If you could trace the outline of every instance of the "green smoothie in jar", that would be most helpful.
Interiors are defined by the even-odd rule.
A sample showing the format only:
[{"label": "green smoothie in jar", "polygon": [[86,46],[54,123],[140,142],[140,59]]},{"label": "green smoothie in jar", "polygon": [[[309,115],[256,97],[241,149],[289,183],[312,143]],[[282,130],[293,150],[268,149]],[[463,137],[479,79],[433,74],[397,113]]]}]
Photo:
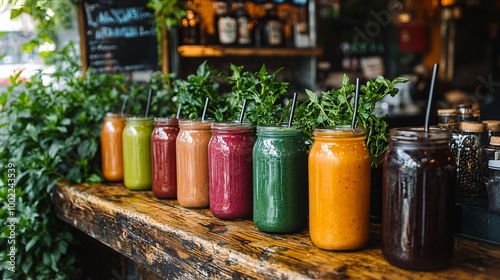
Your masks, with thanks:
[{"label": "green smoothie in jar", "polygon": [[151,153],[151,136],[154,126],[152,117],[127,117],[125,126],[122,137],[123,147],[124,185],[131,190],[150,190],[152,182]]},{"label": "green smoothie in jar", "polygon": [[253,219],[256,226],[260,231],[279,233],[294,232],[304,229],[307,225],[308,204],[307,149],[300,127],[274,126],[257,126],[257,139],[253,151],[253,190],[254,202]]}]

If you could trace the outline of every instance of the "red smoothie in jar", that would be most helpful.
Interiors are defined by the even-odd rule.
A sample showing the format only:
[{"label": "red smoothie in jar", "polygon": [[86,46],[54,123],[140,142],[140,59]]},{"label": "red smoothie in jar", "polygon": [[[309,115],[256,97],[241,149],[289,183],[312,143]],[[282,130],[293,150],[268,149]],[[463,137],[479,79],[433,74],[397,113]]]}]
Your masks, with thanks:
[{"label": "red smoothie in jar", "polygon": [[158,198],[177,198],[177,192],[176,159],[176,139],[179,132],[178,121],[176,118],[155,118],[155,127],[152,133],[151,140],[152,162],[152,190],[154,195]]},{"label": "red smoothie in jar", "polygon": [[212,126],[212,135],[209,145],[208,162],[209,160],[209,179],[210,209],[214,216],[223,219],[243,219],[251,217],[253,209],[252,156],[253,146],[255,141],[252,134],[253,130],[250,124],[224,123],[214,123]]}]

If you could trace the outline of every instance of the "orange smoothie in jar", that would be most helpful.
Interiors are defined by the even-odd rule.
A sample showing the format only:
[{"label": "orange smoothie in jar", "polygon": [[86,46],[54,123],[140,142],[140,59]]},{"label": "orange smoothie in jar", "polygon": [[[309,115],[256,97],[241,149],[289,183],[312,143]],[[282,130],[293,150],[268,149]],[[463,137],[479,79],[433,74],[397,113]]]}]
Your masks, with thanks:
[{"label": "orange smoothie in jar", "polygon": [[353,130],[348,126],[340,126],[331,128],[314,130],[314,142],[309,153],[308,169],[309,175],[309,229],[310,237],[314,245],[320,248],[328,250],[355,250],[364,247],[367,243],[369,238],[370,216],[370,156],[365,141],[366,135],[363,128],[357,128]]},{"label": "orange smoothie in jar", "polygon": [[104,179],[108,181],[123,181],[123,166],[122,143],[122,135],[125,125],[125,116],[119,114],[107,113],[104,118],[103,124],[101,130],[101,147],[102,169]]},{"label": "orange smoothie in jar", "polygon": [[176,140],[176,158],[177,180],[177,200],[181,206],[189,208],[203,208],[209,206],[209,181],[208,158],[208,145],[211,138],[211,122],[181,121],[179,124],[179,133]]}]

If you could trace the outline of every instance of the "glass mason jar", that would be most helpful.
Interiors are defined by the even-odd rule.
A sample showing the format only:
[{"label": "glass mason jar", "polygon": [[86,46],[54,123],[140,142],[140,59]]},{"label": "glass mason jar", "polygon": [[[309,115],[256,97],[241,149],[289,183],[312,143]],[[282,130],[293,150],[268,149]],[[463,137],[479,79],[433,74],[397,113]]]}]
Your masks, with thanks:
[{"label": "glass mason jar", "polygon": [[496,212],[500,212],[500,158],[495,160],[489,160],[488,167],[489,165],[490,180],[487,191],[488,191],[488,195],[489,207],[490,210]]},{"label": "glass mason jar", "polygon": [[423,127],[412,127],[408,128],[391,128],[389,137],[390,143],[383,162],[382,235],[382,255],[391,264],[401,268],[415,270],[433,270],[447,267],[452,259],[454,250],[456,165],[449,143],[451,134],[446,128],[431,127],[426,134]]},{"label": "glass mason jar", "polygon": [[176,159],[176,139],[179,132],[178,122],[178,118],[155,118],[154,122],[155,126],[151,136],[152,166],[152,193],[158,198],[177,198],[177,193]]},{"label": "glass mason jar", "polygon": [[485,124],[485,130],[482,137],[483,142],[483,146],[486,146],[490,144],[490,138],[493,136],[500,136],[500,120],[484,120],[481,122]]},{"label": "glass mason jar", "polygon": [[151,134],[154,126],[152,117],[127,117],[122,139],[123,143],[123,155],[124,177],[124,184],[128,189],[135,190],[150,190],[152,181],[151,156]]},{"label": "glass mason jar", "polygon": [[319,248],[330,250],[355,250],[366,246],[369,239],[370,229],[370,191],[371,181],[370,156],[365,142],[366,136],[365,130],[360,127],[353,130],[348,126],[339,126],[337,127],[314,130],[314,142],[309,153],[308,165],[309,175],[309,231],[312,242]]},{"label": "glass mason jar", "polygon": [[122,139],[122,135],[125,125],[125,116],[120,114],[107,113],[104,118],[101,130],[101,147],[102,169],[104,179],[108,181],[123,181],[123,162]]},{"label": "glass mason jar", "polygon": [[499,179],[500,171],[499,167],[500,161],[500,136],[492,136],[489,145],[481,147],[481,155],[480,159],[481,169],[485,185],[488,201],[489,209],[496,212],[500,212],[500,183]]},{"label": "glass mason jar", "polygon": [[209,206],[209,190],[208,167],[208,146],[211,136],[211,122],[193,121],[181,121],[179,125],[180,129],[176,141],[177,189],[177,198],[180,205],[189,208],[203,208]]},{"label": "glass mason jar", "polygon": [[241,219],[250,218],[252,214],[253,199],[252,194],[252,154],[254,142],[253,131],[251,124],[225,123],[212,123],[212,135],[208,146],[209,178],[210,209],[214,216],[221,219]]},{"label": "glass mason jar", "polygon": [[453,146],[456,159],[457,169],[457,194],[464,196],[482,196],[486,194],[479,161],[480,155],[480,150],[482,146],[482,136],[484,129],[484,124],[475,122],[462,122],[459,127],[458,135],[455,135]]},{"label": "glass mason jar", "polygon": [[474,117],[473,113],[472,106],[471,104],[458,104],[456,107],[457,114],[456,127],[458,129],[459,129],[460,123],[464,121],[474,121]]},{"label": "glass mason jar", "polygon": [[457,128],[456,123],[457,113],[455,109],[438,109],[437,112],[438,122],[438,126],[446,128],[451,131],[452,131]]},{"label": "glass mason jar", "polygon": [[257,228],[262,231],[280,233],[293,232],[301,230],[307,226],[308,205],[307,174],[307,148],[299,126],[290,127],[284,126],[257,126],[257,137],[253,151],[253,219]]}]

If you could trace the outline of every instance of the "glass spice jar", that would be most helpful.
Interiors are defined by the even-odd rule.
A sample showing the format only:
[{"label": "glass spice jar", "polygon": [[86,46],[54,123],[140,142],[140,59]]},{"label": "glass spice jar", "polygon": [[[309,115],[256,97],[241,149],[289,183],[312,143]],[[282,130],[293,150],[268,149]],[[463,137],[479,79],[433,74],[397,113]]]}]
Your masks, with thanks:
[{"label": "glass spice jar", "polygon": [[438,122],[438,126],[443,127],[451,131],[452,131],[458,127],[456,127],[456,123],[457,111],[454,109],[439,109],[437,110]]},{"label": "glass spice jar", "polygon": [[459,131],[455,136],[453,140],[454,142],[452,146],[453,147],[457,164],[457,194],[464,196],[481,196],[485,195],[485,190],[479,161],[480,153],[480,149],[482,146],[482,136],[484,129],[484,124],[476,122],[462,122],[459,127]]},{"label": "glass spice jar", "polygon": [[458,104],[456,107],[457,116],[456,121],[456,128],[458,129],[460,125],[461,122],[466,121],[474,121],[474,118],[472,109],[472,105],[468,104]]},{"label": "glass spice jar", "polygon": [[481,155],[480,159],[481,169],[485,185],[488,201],[489,209],[496,212],[500,212],[500,145],[500,136],[492,136],[489,145],[485,146],[481,148]]},{"label": "glass spice jar", "polygon": [[500,136],[500,120],[484,120],[481,122],[485,124],[485,130],[483,134],[483,145],[485,146],[489,144],[490,142],[490,138],[493,136]]}]

